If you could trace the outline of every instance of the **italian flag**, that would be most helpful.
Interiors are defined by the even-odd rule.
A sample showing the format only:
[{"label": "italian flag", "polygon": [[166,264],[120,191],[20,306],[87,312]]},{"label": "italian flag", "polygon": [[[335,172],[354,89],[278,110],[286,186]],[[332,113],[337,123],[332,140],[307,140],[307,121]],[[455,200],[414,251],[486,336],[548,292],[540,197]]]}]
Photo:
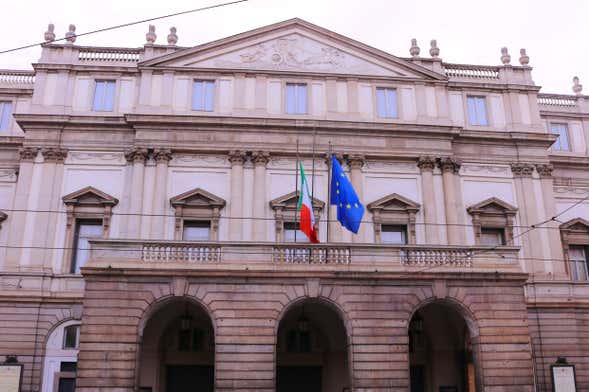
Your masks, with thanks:
[{"label": "italian flag", "polygon": [[298,206],[300,216],[299,227],[300,231],[307,235],[311,243],[318,243],[316,226],[312,207],[312,203],[308,188],[308,185],[302,163],[303,162],[299,162],[301,175],[301,189]]}]

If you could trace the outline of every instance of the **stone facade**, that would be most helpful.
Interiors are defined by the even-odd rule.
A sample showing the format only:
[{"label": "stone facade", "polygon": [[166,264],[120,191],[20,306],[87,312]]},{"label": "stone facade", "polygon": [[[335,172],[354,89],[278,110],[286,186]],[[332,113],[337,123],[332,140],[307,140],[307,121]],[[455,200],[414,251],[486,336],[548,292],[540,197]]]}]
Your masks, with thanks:
[{"label": "stone facade", "polygon": [[[76,392],[170,392],[189,379],[206,390],[229,391],[434,391],[453,386],[457,392],[551,391],[550,367],[560,356],[575,365],[578,390],[589,389],[587,352],[589,219],[587,160],[589,156],[589,106],[578,79],[574,78],[573,95],[542,94],[532,80],[528,57],[522,48],[519,65],[512,65],[507,48],[502,48],[499,67],[442,62],[437,41],[431,40],[430,57],[421,57],[417,41],[412,41],[409,58],[396,57],[304,21],[294,19],[202,45],[179,48],[177,30],[172,27],[165,46],[157,44],[156,27],[150,26],[142,48],[105,48],[76,45],[75,26],[70,25],[66,44],[54,44],[54,27],[50,24],[35,71],[0,71],[0,140],[0,360],[14,356],[23,367],[22,392],[57,392],[75,379]],[[341,228],[329,200],[329,148],[341,162],[367,211],[357,236]],[[313,203],[321,244],[294,243],[296,232],[297,158],[302,161],[313,190]]]}]

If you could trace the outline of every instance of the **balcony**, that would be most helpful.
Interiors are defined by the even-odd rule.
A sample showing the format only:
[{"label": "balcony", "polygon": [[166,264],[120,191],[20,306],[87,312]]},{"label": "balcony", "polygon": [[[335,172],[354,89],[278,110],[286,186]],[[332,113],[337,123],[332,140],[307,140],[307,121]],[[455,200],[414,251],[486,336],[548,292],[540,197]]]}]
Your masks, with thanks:
[{"label": "balcony", "polygon": [[496,250],[489,247],[478,247],[414,245],[350,244],[335,243],[331,244],[296,244],[257,242],[207,242],[116,240],[91,239],[91,252],[88,267],[104,268],[225,270],[307,270],[365,272],[401,272],[405,271],[456,272],[522,272],[518,261],[519,247],[502,247]]}]

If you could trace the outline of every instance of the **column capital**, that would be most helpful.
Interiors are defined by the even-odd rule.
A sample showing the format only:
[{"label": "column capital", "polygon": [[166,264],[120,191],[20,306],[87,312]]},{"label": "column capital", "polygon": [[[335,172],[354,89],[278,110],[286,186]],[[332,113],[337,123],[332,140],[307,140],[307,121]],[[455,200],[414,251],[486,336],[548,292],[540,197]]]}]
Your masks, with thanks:
[{"label": "column capital", "polygon": [[145,163],[146,158],[147,160],[148,153],[147,149],[143,148],[134,148],[125,152],[125,157],[128,162],[135,163]]},{"label": "column capital", "polygon": [[453,157],[442,157],[438,159],[438,165],[442,172],[450,172],[455,174],[459,172],[461,165],[461,161]]},{"label": "column capital", "polygon": [[541,179],[548,178],[552,178],[552,175],[554,168],[552,164],[537,164],[535,167]]},{"label": "column capital", "polygon": [[255,166],[266,166],[270,160],[270,156],[269,152],[265,151],[256,151],[252,153],[252,159]]},{"label": "column capital", "polygon": [[228,159],[231,165],[232,166],[239,165],[243,165],[246,159],[246,154],[244,151],[238,150],[233,150],[228,152]]},{"label": "column capital", "polygon": [[436,162],[434,157],[428,156],[420,156],[418,160],[417,165],[421,172],[427,172],[425,171],[433,172],[435,165]]},{"label": "column capital", "polygon": [[67,150],[56,147],[54,148],[43,148],[42,147],[41,152],[44,158],[44,161],[50,163],[63,163],[65,159],[67,156]]},{"label": "column capital", "polygon": [[366,161],[365,156],[361,154],[351,154],[347,156],[348,165],[349,165],[351,170],[356,169],[361,169],[364,165]]},{"label": "column capital", "polygon": [[153,156],[156,163],[168,163],[173,157],[170,149],[160,148],[155,150]]},{"label": "column capital", "polygon": [[36,157],[38,152],[38,148],[32,147],[24,147],[19,150],[19,153],[21,161],[33,161]]},{"label": "column capital", "polygon": [[532,175],[534,170],[534,166],[532,164],[524,163],[512,163],[511,165],[511,169],[514,176],[515,177],[531,177]]}]

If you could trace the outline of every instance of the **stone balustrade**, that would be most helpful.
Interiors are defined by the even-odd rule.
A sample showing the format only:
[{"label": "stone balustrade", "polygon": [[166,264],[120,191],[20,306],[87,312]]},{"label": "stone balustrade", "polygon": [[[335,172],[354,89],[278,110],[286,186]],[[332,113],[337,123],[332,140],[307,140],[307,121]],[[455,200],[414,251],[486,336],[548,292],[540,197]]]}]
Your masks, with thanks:
[{"label": "stone balustrade", "polygon": [[0,87],[19,88],[33,88],[35,81],[35,71],[17,70],[0,70]]},{"label": "stone balustrade", "polygon": [[577,96],[573,95],[551,94],[538,94],[538,103],[539,105],[555,107],[563,107],[565,108],[576,107],[577,103]]},{"label": "stone balustrade", "polygon": [[143,49],[141,48],[119,48],[97,47],[78,47],[78,61],[82,63],[93,62],[98,62],[102,63],[107,62],[113,62],[136,63],[140,60]]},{"label": "stone balustrade", "polygon": [[115,240],[93,239],[91,243],[91,256],[87,266],[103,267],[130,266],[141,268],[239,268],[265,265],[275,269],[282,264],[286,269],[290,265],[305,265],[347,270],[378,271],[398,271],[420,269],[444,270],[453,269],[478,271],[485,270],[511,272],[521,272],[518,260],[519,247],[502,247],[495,249],[490,247],[472,246],[387,245],[381,244],[298,244],[259,242],[206,242]]},{"label": "stone balustrade", "polygon": [[451,78],[458,78],[481,79],[493,79],[497,80],[500,76],[499,69],[502,67],[496,66],[475,65],[465,64],[455,64],[445,63],[443,64],[446,75]]}]

